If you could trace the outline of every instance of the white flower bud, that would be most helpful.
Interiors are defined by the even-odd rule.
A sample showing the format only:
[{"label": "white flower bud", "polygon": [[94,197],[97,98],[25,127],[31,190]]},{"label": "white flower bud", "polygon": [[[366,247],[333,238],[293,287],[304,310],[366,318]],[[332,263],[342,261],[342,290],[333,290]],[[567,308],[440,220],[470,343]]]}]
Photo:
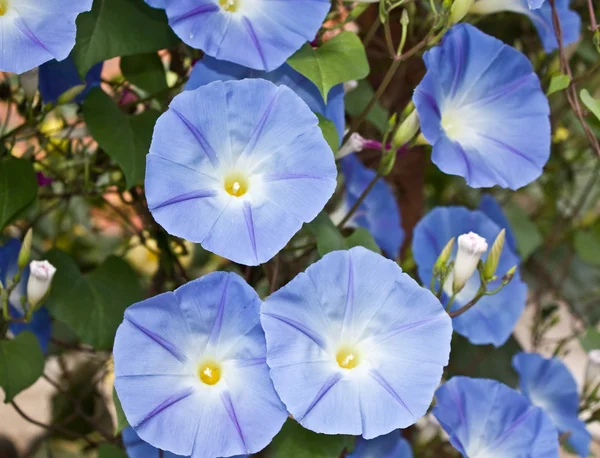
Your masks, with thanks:
[{"label": "white flower bud", "polygon": [[362,151],[365,143],[365,139],[361,135],[357,133],[353,133],[348,139],[342,146],[338,152],[336,158],[340,159],[348,155],[353,153]]},{"label": "white flower bud", "polygon": [[586,372],[586,384],[590,385],[600,382],[600,350],[593,350],[588,353],[588,362]]},{"label": "white flower bud", "polygon": [[350,80],[348,81],[343,83],[344,92],[347,93],[357,88],[358,86],[358,81],[356,80]]},{"label": "white flower bud", "polygon": [[38,89],[39,81],[39,70],[37,67],[33,69],[19,75],[20,84],[24,91],[26,99],[30,100],[33,99]]},{"label": "white flower bud", "polygon": [[32,261],[30,264],[30,273],[27,288],[27,298],[31,307],[36,307],[39,303],[46,295],[50,287],[54,275],[56,271],[55,267],[47,261]]},{"label": "white flower bud", "polygon": [[458,237],[458,250],[453,271],[453,290],[456,294],[462,289],[468,280],[473,274],[477,268],[477,266],[482,255],[488,249],[488,245],[485,239],[473,232],[469,232]]}]

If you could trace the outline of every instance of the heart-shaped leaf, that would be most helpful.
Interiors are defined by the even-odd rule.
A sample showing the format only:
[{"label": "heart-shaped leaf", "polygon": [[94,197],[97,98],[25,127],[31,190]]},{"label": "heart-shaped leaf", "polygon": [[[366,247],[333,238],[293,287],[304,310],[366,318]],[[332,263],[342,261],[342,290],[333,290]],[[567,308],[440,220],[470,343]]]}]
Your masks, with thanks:
[{"label": "heart-shaped leaf", "polygon": [[42,374],[44,366],[44,356],[38,342],[36,337],[30,332],[22,332],[16,336],[14,340],[0,340],[0,386],[4,390],[5,396],[4,402],[8,404],[18,393],[32,385]]},{"label": "heart-shaped leaf", "polygon": [[82,275],[73,259],[62,251],[53,250],[47,253],[46,258],[58,269],[53,281],[51,293],[46,303],[51,315],[68,325],[82,341],[98,350],[108,350],[112,348],[115,332],[122,320],[125,308],[142,299],[141,289],[135,271],[122,259],[111,256],[93,272],[87,275]]},{"label": "heart-shaped leaf", "polygon": [[17,214],[30,204],[36,197],[38,186],[32,163],[23,159],[10,158],[10,159],[0,161],[0,230],[13,219],[17,216]]},{"label": "heart-shaped leaf", "polygon": [[318,48],[314,49],[310,44],[306,44],[292,56],[287,61],[294,69],[305,76],[317,86],[324,100],[327,100],[327,95],[332,86],[352,80],[364,79],[369,73],[369,65],[363,44],[356,34],[351,32],[342,32],[326,42]]},{"label": "heart-shaped leaf", "polygon": [[586,89],[583,89],[580,94],[581,99],[587,108],[600,120],[600,100],[594,99]]}]

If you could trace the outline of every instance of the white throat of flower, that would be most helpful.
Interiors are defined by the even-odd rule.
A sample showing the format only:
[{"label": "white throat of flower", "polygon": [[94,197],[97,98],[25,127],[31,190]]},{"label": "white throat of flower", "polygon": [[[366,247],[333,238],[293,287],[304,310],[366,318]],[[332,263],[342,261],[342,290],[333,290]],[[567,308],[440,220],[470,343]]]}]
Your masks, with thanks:
[{"label": "white throat of flower", "polygon": [[447,102],[442,112],[441,124],[448,138],[466,146],[474,144],[480,139],[478,132],[481,130],[486,130],[488,116],[485,110],[479,110],[471,104],[465,103],[460,99],[466,96],[462,94],[459,94],[455,97],[460,100],[454,100]]}]

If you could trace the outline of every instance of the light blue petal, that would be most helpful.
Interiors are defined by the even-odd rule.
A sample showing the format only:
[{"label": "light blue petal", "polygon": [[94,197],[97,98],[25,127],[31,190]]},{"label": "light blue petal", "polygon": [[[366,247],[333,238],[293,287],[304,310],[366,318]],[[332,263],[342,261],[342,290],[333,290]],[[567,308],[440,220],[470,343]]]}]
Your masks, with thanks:
[{"label": "light blue petal", "polygon": [[506,233],[506,237],[505,241],[509,248],[517,255],[517,242],[512,230],[510,224],[497,200],[490,194],[484,194],[481,199],[479,209],[484,213],[495,223],[502,229],[505,229]]},{"label": "light blue petal", "polygon": [[331,5],[329,0],[302,0],[279,2],[264,0],[256,0],[246,7],[242,3],[237,12],[224,11],[217,2],[210,0],[146,0],[152,6],[165,8],[172,28],[183,41],[189,45],[202,50],[208,55],[223,60],[259,70],[270,71],[279,67],[297,50],[305,43],[314,39]]},{"label": "light blue petal", "polygon": [[[265,339],[258,320],[260,300],[255,291],[234,273],[215,272],[187,284],[172,293],[165,293],[127,308],[124,320],[117,332],[114,348],[116,388],[127,419],[141,439],[163,450],[195,458],[212,458],[258,452],[268,444],[284,423],[287,413],[277,396],[268,375]],[[198,372],[205,359],[217,361],[221,367],[221,380],[213,386],[201,382]]]},{"label": "light blue petal", "polygon": [[[549,53],[559,48],[554,28],[552,8],[549,2],[544,2],[540,6],[534,7],[526,13],[532,21],[541,39],[545,51]],[[563,46],[567,46],[580,40],[581,22],[581,18],[578,13],[570,9],[570,0],[558,0],[555,2],[562,33]],[[538,0],[536,4],[542,3]]]},{"label": "light blue petal", "polygon": [[[432,277],[432,269],[443,248],[450,239],[472,231],[484,238],[490,247],[501,229],[488,217],[480,211],[470,211],[463,207],[438,207],[425,216],[416,226],[413,235],[413,255],[418,267],[419,276],[424,285],[429,285]],[[498,293],[481,299],[473,308],[452,320],[455,331],[469,339],[472,344],[492,344],[498,347],[505,343],[510,336],[525,306],[528,287],[521,281],[518,270],[513,280]],[[473,298],[479,286],[479,273],[475,272],[465,287],[457,296],[451,310],[456,310],[465,305]],[[512,267],[519,264],[520,258],[506,245],[499,260],[497,271],[499,278]],[[492,290],[499,284],[499,280],[488,285],[488,289]],[[448,298],[445,293],[442,301],[447,302]],[[482,256],[483,261],[487,258],[487,253]],[[453,256],[457,253],[455,244]]]},{"label": "light blue petal", "polygon": [[529,8],[531,9],[535,9],[539,8],[544,4],[545,0],[527,0]]},{"label": "light blue petal", "polygon": [[[42,98],[45,103],[55,103],[60,96],[68,90],[78,85],[85,84],[79,75],[72,57],[68,58],[60,62],[52,60],[40,66],[39,71],[39,88]],[[77,96],[74,100],[75,104],[83,101],[91,89],[100,85],[103,65],[102,62],[92,67],[88,72],[85,79],[86,89]]]},{"label": "light blue petal", "polygon": [[518,353],[513,358],[513,366],[519,375],[521,392],[535,405],[543,409],[552,420],[561,433],[570,433],[568,441],[581,457],[588,457],[591,440],[591,434],[586,430],[585,423],[578,419],[579,405],[579,396],[576,382],[572,375],[563,362],[556,358],[547,359],[537,353]]},{"label": "light blue petal", "polygon": [[[393,262],[360,246],[347,251],[339,251],[328,254],[266,300],[261,310],[261,319],[267,340],[267,359],[276,390],[294,418],[308,429],[327,434],[360,434],[369,439],[412,424],[427,410],[449,356],[451,331],[450,319],[432,294],[419,286]],[[358,353],[359,365],[353,369],[344,369],[337,363],[338,352],[347,345]],[[404,348],[402,355],[398,355],[397,348]]]},{"label": "light blue petal", "polygon": [[[282,249],[303,224],[315,218],[335,190],[337,173],[333,156],[318,127],[318,120],[302,100],[289,88],[258,79],[246,79],[241,81],[214,82],[193,91],[186,91],[175,98],[169,109],[157,122],[150,153],[147,158],[146,194],[150,210],[157,221],[170,233],[201,244],[206,249],[241,264],[256,265],[266,262]],[[249,182],[246,194],[237,198],[226,191],[226,181],[231,173],[242,176]]]},{"label": "light blue petal", "polygon": [[[382,250],[392,258],[397,260],[404,238],[404,230],[402,229],[400,213],[396,199],[388,183],[381,178],[376,184],[355,213],[351,222],[368,230]],[[345,201],[348,208],[353,206],[376,175],[375,171],[364,166],[357,156],[353,154],[343,158],[341,162],[344,175],[346,192]]]},{"label": "light blue petal", "polygon": [[550,145],[549,105],[531,64],[523,54],[467,24],[460,24],[453,27],[446,35],[441,45],[426,53],[424,58],[428,71],[416,90],[413,98],[425,137],[433,145],[432,160],[445,173],[463,176],[471,187],[490,187],[494,185],[517,189],[537,179],[549,157]]},{"label": "light blue petal", "polygon": [[195,64],[185,89],[192,90],[215,81],[239,80],[246,78],[261,78],[272,82],[277,85],[283,85],[287,86],[300,96],[313,112],[318,113],[333,121],[336,126],[340,142],[343,138],[345,125],[344,110],[344,94],[343,85],[339,84],[333,87],[328,94],[327,103],[325,103],[317,87],[309,80],[286,63],[277,69],[270,72],[255,70],[205,55],[202,59]]},{"label": "light blue petal", "polygon": [[413,458],[412,449],[409,442],[401,436],[400,431],[395,431],[386,435],[370,440],[359,438],[353,452],[346,458]]},{"label": "light blue petal", "polygon": [[92,0],[83,0],[75,2],[71,0],[24,0],[10,3],[6,12],[0,19],[0,71],[22,73],[32,69],[52,59],[63,60],[69,55],[75,43],[76,28],[75,21],[78,15],[83,12],[91,10]]},{"label": "light blue petal", "polygon": [[466,377],[454,377],[436,391],[436,405],[432,412],[450,436],[451,444],[466,457],[485,456],[493,456],[497,458],[558,458],[558,434],[547,415],[540,409],[531,405],[524,396],[497,381],[484,379],[473,379]]}]

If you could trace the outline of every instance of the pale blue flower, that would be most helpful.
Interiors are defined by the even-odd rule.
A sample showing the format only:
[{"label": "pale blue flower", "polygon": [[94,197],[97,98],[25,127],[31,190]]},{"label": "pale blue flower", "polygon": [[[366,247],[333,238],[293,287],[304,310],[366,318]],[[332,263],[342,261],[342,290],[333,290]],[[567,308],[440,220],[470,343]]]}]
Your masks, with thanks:
[{"label": "pale blue flower", "polygon": [[270,71],[279,67],[296,51],[305,43],[314,39],[331,6],[330,0],[297,0],[289,1],[253,0],[145,0],[152,6],[165,9],[171,26],[177,35],[188,45],[202,50],[210,56],[256,69]]},{"label": "pale blue flower", "polygon": [[75,45],[76,27],[75,20],[79,14],[91,9],[93,0],[3,0],[0,4],[0,33],[2,37],[0,44],[0,71],[23,73],[53,59],[61,60],[66,59]]},{"label": "pale blue flower", "polygon": [[210,458],[255,453],[267,446],[286,420],[288,414],[274,391],[265,360],[266,343],[259,319],[260,300],[256,292],[234,273],[215,272],[188,283],[175,291],[162,294],[133,305],[126,310],[124,320],[117,331],[114,348],[115,370],[115,387],[127,419],[141,439],[162,450],[194,458]]},{"label": "pale blue flower", "polygon": [[60,96],[68,90],[79,85],[86,84],[86,88],[73,100],[76,103],[81,103],[92,88],[100,86],[103,62],[95,65],[89,70],[84,81],[80,77],[73,59],[70,57],[60,62],[53,60],[49,61],[40,66],[39,71],[39,88],[42,99],[46,103],[55,103]]},{"label": "pale blue flower", "polygon": [[267,361],[275,388],[291,414],[304,427],[320,433],[361,435],[368,440],[411,425],[427,411],[448,359],[452,329],[450,319],[432,293],[421,287],[394,262],[362,247],[356,247],[349,250],[329,253],[268,298],[263,304],[261,318],[267,341]]},{"label": "pale blue flower", "polygon": [[374,439],[368,440],[360,438],[357,442],[353,452],[346,457],[349,458],[413,458],[412,449],[409,442],[401,436],[400,431],[394,431],[386,435],[378,437]]},{"label": "pale blue flower", "polygon": [[531,405],[523,395],[503,384],[494,380],[454,377],[436,391],[436,405],[433,410],[434,415],[449,435],[451,444],[466,458],[558,458],[558,434],[550,419],[541,409]]},{"label": "pale blue flower", "polygon": [[[473,232],[484,238],[490,247],[501,230],[490,218],[480,211],[471,211],[463,207],[438,207],[426,215],[415,227],[413,239],[413,255],[418,267],[419,276],[424,285],[429,285],[432,277],[433,267],[443,248],[451,238]],[[473,344],[492,344],[498,347],[504,344],[510,336],[525,306],[528,289],[517,271],[512,281],[496,294],[482,297],[475,306],[452,320],[455,331],[464,336]],[[479,273],[475,271],[464,287],[457,295],[451,307],[453,311],[462,307],[473,299],[480,287]],[[520,259],[506,243],[499,261],[497,272],[499,279],[489,284],[488,289],[493,290],[499,285],[501,277],[512,267],[519,264]],[[446,303],[452,294],[452,281],[447,281],[443,289],[443,302]],[[455,243],[452,259],[456,256],[457,244]],[[489,251],[482,256],[482,261],[487,258]]]},{"label": "pale blue flower", "polygon": [[416,89],[413,98],[419,118],[423,135],[432,146],[432,161],[445,173],[464,177],[469,185],[474,188],[497,186],[517,189],[531,182],[541,175],[543,167],[549,158],[551,140],[548,102],[530,62],[523,54],[468,24],[455,25],[445,36],[441,44],[424,54],[427,73]]},{"label": "pale blue flower", "polygon": [[512,251],[516,254],[518,253],[517,248],[517,242],[514,234],[510,226],[510,224],[499,203],[491,194],[486,194],[482,196],[480,203],[479,209],[484,213],[495,223],[502,229],[505,229],[506,233],[506,237],[505,242]]},{"label": "pale blue flower", "polygon": [[146,171],[146,197],[154,218],[170,233],[200,244],[206,249],[238,263],[256,265],[266,262],[281,250],[304,223],[313,220],[322,209],[335,190],[337,173],[334,158],[318,126],[318,120],[308,107],[290,88],[259,79],[247,79],[240,81],[215,82],[192,91],[185,91],[174,99],[168,111],[160,117],[156,125]]},{"label": "pale blue flower", "polygon": [[561,434],[569,433],[568,442],[581,458],[587,458],[590,452],[591,434],[587,431],[585,423],[578,418],[579,406],[579,396],[576,382],[569,370],[562,361],[556,358],[547,359],[537,353],[518,353],[513,358],[512,363],[520,378],[520,390],[535,406],[539,407],[545,411]]}]

